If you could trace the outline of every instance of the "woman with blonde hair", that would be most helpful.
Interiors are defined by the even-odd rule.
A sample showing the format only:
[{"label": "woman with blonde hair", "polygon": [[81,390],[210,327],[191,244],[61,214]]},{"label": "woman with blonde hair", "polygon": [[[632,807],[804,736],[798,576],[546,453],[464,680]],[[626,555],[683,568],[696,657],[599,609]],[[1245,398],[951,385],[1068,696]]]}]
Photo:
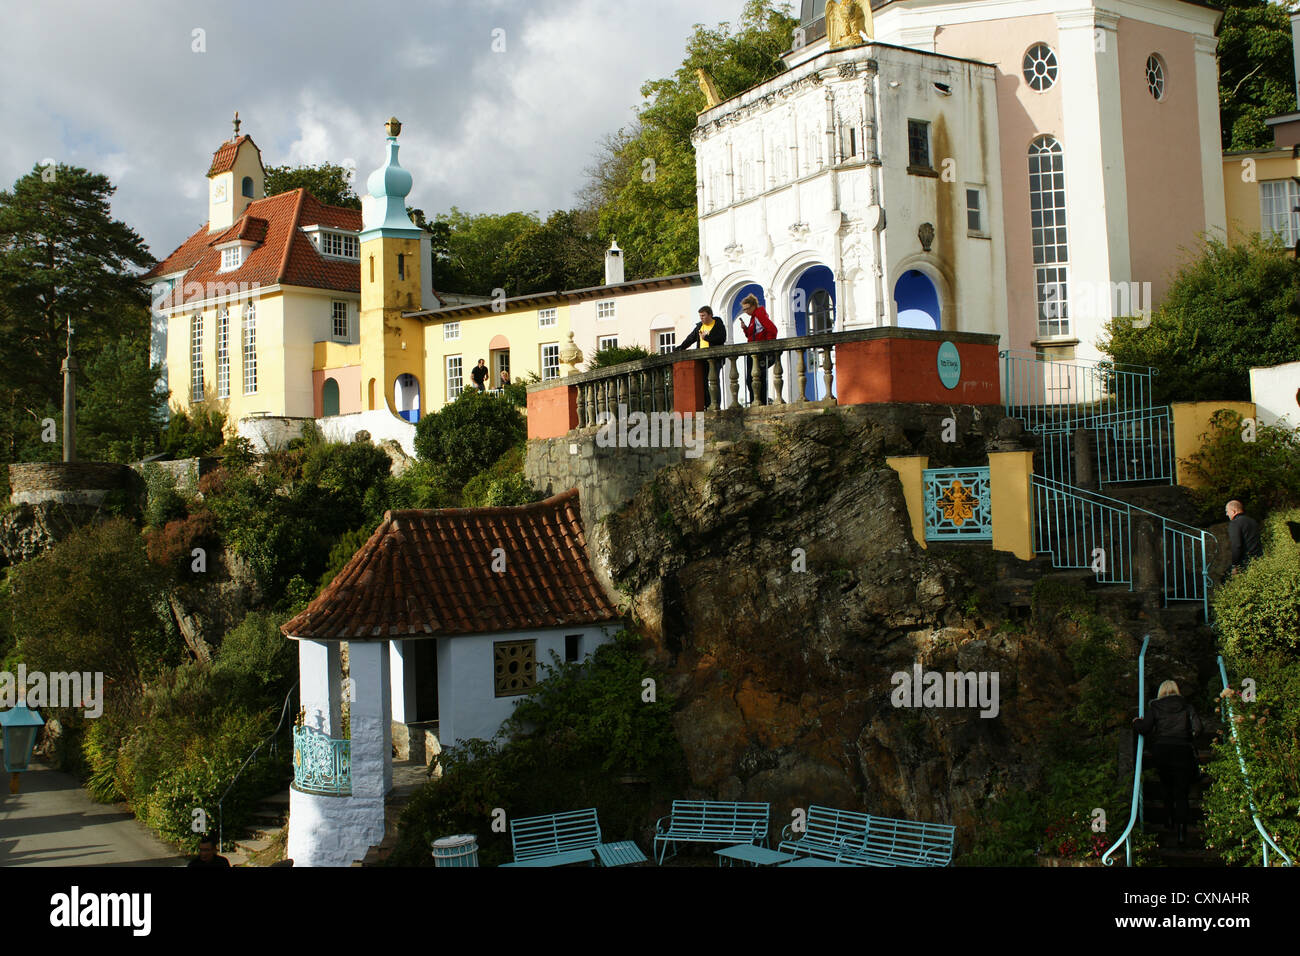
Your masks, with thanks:
[{"label": "woman with blonde hair", "polygon": [[1178,847],[1185,847],[1190,814],[1188,790],[1199,773],[1196,758],[1195,737],[1203,731],[1202,722],[1190,705],[1183,699],[1176,681],[1166,679],[1159,687],[1157,699],[1149,704],[1146,715],[1134,721],[1135,729],[1148,740],[1152,762],[1157,770],[1165,796],[1165,804],[1171,815],[1171,824],[1176,828]]}]

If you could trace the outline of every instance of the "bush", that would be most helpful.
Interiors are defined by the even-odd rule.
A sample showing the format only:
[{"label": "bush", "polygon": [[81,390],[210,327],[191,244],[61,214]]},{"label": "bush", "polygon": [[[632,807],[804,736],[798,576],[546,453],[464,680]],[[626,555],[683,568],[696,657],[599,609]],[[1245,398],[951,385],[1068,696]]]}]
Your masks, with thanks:
[{"label": "bush", "polygon": [[489,500],[494,486],[499,486],[496,496],[500,504],[523,504],[535,500],[535,494],[523,474],[523,464],[526,451],[525,443],[520,443],[507,451],[489,468],[476,475],[466,483],[460,495],[460,506],[465,507],[479,507],[492,506]]},{"label": "bush", "polygon": [[1288,524],[1300,520],[1300,509],[1273,514],[1265,523],[1262,536],[1265,548],[1265,555],[1250,562],[1244,570],[1230,577],[1212,593],[1215,620],[1223,648],[1228,655],[1244,660],[1275,651],[1295,653],[1300,650],[1300,545],[1293,538]]},{"label": "bush", "polygon": [[608,347],[597,351],[590,361],[586,370],[591,371],[650,357],[651,353],[641,346],[632,345]]},{"label": "bush", "polygon": [[220,546],[216,517],[211,511],[204,509],[183,519],[168,522],[165,527],[146,531],[144,538],[149,560],[158,567],[171,571],[184,578],[190,576],[193,563],[193,549],[205,548],[210,562]]},{"label": "bush", "polygon": [[451,484],[458,489],[477,474],[490,466],[512,447],[526,440],[526,421],[517,408],[502,398],[467,388],[458,399],[438,412],[424,416],[417,425],[415,445],[418,458],[442,465]]},{"label": "bush", "polygon": [[[257,694],[252,699],[266,699],[268,703],[280,699],[296,677],[298,664],[296,646],[281,632],[282,617],[265,611],[253,611],[246,615],[242,622],[225,635],[217,650],[213,665],[217,676],[232,675]],[[238,695],[242,701],[250,697],[246,693]]]},{"label": "bush", "polygon": [[1300,431],[1278,426],[1256,426],[1254,441],[1243,441],[1243,417],[1229,410],[1221,410],[1212,417],[1206,441],[1200,450],[1186,460],[1189,470],[1201,487],[1194,488],[1194,496],[1206,520],[1220,519],[1225,502],[1234,499],[1240,500],[1248,513],[1259,519],[1276,509],[1300,505]]},{"label": "bush", "polygon": [[142,477],[147,490],[147,502],[144,513],[145,523],[152,528],[161,527],[171,521],[183,518],[186,514],[188,505],[187,500],[177,490],[175,477],[154,463],[148,463],[142,467]]},{"label": "bush", "polygon": [[387,504],[392,510],[431,509],[453,506],[455,500],[455,490],[444,469],[437,463],[416,460],[401,475],[390,480],[387,486],[388,496]]},{"label": "bush", "polygon": [[176,459],[209,456],[222,447],[224,439],[225,414],[218,410],[199,406],[192,417],[184,410],[174,410],[169,423],[162,433],[161,449]]}]

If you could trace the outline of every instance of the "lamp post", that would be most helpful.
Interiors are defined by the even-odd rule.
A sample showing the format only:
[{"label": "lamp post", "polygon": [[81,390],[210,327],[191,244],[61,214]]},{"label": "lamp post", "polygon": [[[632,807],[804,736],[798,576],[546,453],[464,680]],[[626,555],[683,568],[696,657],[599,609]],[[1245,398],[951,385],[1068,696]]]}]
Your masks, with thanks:
[{"label": "lamp post", "polygon": [[20,773],[27,770],[34,748],[38,731],[45,723],[38,713],[29,709],[23,702],[8,711],[0,714],[0,728],[3,732],[4,760],[4,770],[11,774],[10,793],[16,794],[19,790]]}]

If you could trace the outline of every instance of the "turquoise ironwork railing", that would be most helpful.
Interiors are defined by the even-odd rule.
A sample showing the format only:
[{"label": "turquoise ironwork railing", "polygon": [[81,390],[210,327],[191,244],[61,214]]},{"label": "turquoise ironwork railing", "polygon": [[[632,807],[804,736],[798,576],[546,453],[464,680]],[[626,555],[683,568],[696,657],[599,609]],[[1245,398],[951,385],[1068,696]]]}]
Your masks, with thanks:
[{"label": "turquoise ironwork railing", "polygon": [[1112,413],[1097,416],[1088,427],[1095,430],[1098,477],[1104,483],[1155,481],[1174,482],[1174,451],[1170,407],[1164,406],[1136,412]]},{"label": "turquoise ironwork railing", "polygon": [[[1139,733],[1137,741],[1130,815],[1126,827],[1118,840],[1102,856],[1103,865],[1110,866],[1116,862],[1110,857],[1120,845],[1125,845],[1126,865],[1132,866],[1132,848],[1131,833],[1139,821],[1142,810],[1142,782],[1144,747],[1144,738]],[[1143,718],[1145,711],[1145,658],[1150,638],[1149,634],[1144,636],[1139,656],[1138,691],[1138,718]]]},{"label": "turquoise ironwork railing", "polygon": [[1039,475],[1031,476],[1035,507],[1035,551],[1052,555],[1053,567],[1093,570],[1101,583],[1134,585],[1134,515],[1144,515],[1159,525],[1158,556],[1162,569],[1162,591],[1165,607],[1172,601],[1199,601],[1206,620],[1209,614],[1208,542],[1214,540],[1209,532],[1167,518],[1131,504]]},{"label": "turquoise ironwork railing", "polygon": [[[1262,839],[1262,865],[1269,867],[1269,847],[1284,860],[1283,866],[1292,866],[1292,860],[1270,837],[1262,823],[1253,798],[1253,789],[1244,759],[1237,733],[1235,721],[1233,717],[1230,698],[1222,697],[1224,706],[1241,773],[1245,784],[1254,826]],[[1223,658],[1220,654],[1218,664],[1224,690],[1230,689]]]},{"label": "turquoise ironwork railing", "polygon": [[925,537],[927,541],[980,540],[992,540],[992,526],[990,500],[990,472],[988,467],[978,468],[955,468],[927,469],[923,471]]},{"label": "turquoise ironwork railing", "polygon": [[350,771],[350,740],[331,738],[311,728],[302,726],[294,728],[294,787],[303,792],[339,796],[350,795],[352,790]]}]

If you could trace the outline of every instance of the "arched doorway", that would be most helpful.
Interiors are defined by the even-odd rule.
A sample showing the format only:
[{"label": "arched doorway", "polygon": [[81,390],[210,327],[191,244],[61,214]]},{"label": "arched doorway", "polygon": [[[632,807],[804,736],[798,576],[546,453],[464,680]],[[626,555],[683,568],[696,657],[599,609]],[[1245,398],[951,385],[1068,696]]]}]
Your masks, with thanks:
[{"label": "arched doorway", "polygon": [[340,414],[340,392],[338,382],[333,378],[327,378],[324,382],[322,390],[322,417],[332,417]]},{"label": "arched doorway", "polygon": [[[834,332],[839,321],[836,313],[837,291],[834,276],[830,268],[824,265],[814,265],[805,269],[794,282],[791,293],[791,313],[796,337]],[[816,349],[804,350],[804,366],[806,377],[804,398],[811,401],[825,399],[827,395],[820,354]],[[797,369],[791,368],[788,379],[797,389]],[[834,381],[832,377],[831,395],[835,394]]]},{"label": "arched doorway", "polygon": [[[748,317],[744,314],[742,303],[748,296],[753,295],[758,301],[759,306],[765,309],[770,316],[771,310],[766,300],[763,288],[759,284],[749,283],[739,288],[733,295],[729,304],[728,343],[743,343],[747,341],[742,327],[748,323]],[[737,358],[737,368],[740,389],[739,393],[741,402],[745,404],[752,404],[754,400],[752,379],[754,359],[747,357],[743,360]],[[724,377],[724,392],[728,401],[730,396],[729,383]],[[760,394],[760,398],[766,397],[767,393],[765,388]],[[763,375],[771,376],[764,365]]]},{"label": "arched doorway", "polygon": [[415,423],[419,421],[420,415],[420,391],[418,381],[414,375],[407,373],[398,376],[394,385],[394,406],[399,416],[408,422]]},{"label": "arched doorway", "polygon": [[376,380],[373,378],[369,380],[367,392],[367,406],[368,410],[375,410],[375,392]]},{"label": "arched doorway", "polygon": [[931,330],[942,329],[939,293],[932,280],[921,271],[913,269],[904,272],[895,285],[894,292],[898,327]]}]

